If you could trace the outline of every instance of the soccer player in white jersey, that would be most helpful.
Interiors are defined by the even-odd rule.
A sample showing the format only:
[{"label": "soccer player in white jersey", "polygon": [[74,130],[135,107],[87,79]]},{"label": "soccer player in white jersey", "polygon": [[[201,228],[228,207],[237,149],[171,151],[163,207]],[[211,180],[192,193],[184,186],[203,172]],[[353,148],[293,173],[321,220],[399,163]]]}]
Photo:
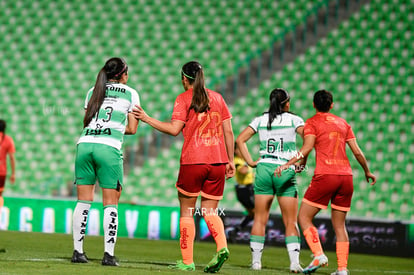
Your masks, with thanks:
[{"label": "soccer player in white jersey", "polygon": [[[303,139],[303,134],[304,122],[302,118],[289,112],[290,104],[290,98],[287,92],[279,88],[275,88],[270,95],[270,106],[268,111],[262,115],[254,118],[247,128],[243,130],[237,138],[236,142],[239,147],[243,157],[249,166],[256,167],[256,176],[254,185],[255,201],[255,214],[254,221],[251,233],[250,244],[252,255],[252,269],[257,270],[261,270],[261,258],[265,240],[265,231],[269,216],[269,212],[275,195],[276,195],[279,203],[285,228],[285,239],[290,261],[290,271],[294,273],[303,272],[299,262],[300,242],[300,235],[297,223],[298,201],[298,194],[295,177],[295,166],[292,165],[291,169],[286,170],[280,179],[273,174],[275,168],[287,162],[290,158],[296,154],[296,135],[299,134]],[[254,162],[248,150],[246,143],[255,133],[259,133],[260,145],[260,159]]]},{"label": "soccer player in white jersey", "polygon": [[114,250],[117,237],[118,221],[118,213],[117,208],[123,185],[123,165],[122,146],[124,134],[135,134],[138,126],[138,120],[134,118],[131,112],[134,106],[140,104],[137,92],[125,84],[128,80],[128,66],[123,59],[115,57],[108,60],[98,74],[95,86],[88,91],[85,102],[84,128],[77,145],[75,165],[75,171],[78,200],[73,215],[73,234],[74,250],[71,262],[87,264],[88,260],[83,250],[83,245],[89,212],[94,196],[94,191],[96,179],[102,189],[102,194],[104,214],[103,220],[104,236],[104,256],[102,260],[102,265],[119,266],[114,254]]}]

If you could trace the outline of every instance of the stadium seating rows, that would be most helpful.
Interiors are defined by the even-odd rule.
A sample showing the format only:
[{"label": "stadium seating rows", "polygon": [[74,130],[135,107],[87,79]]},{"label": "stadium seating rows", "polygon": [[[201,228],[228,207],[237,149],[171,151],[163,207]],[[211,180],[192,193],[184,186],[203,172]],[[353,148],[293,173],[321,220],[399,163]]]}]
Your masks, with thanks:
[{"label": "stadium seating rows", "polygon": [[[9,190],[18,194],[33,194],[60,193],[58,186],[72,181],[75,143],[81,129],[82,109],[85,93],[93,84],[97,73],[105,60],[114,55],[123,56],[129,64],[130,79],[129,83],[139,91],[142,104],[152,115],[159,117],[165,112],[170,112],[176,94],[182,90],[179,75],[181,65],[190,59],[198,59],[205,66],[210,78],[231,71],[235,61],[255,47],[263,46],[275,32],[296,20],[309,8],[309,3],[303,0],[294,2],[221,1],[217,0],[204,1],[196,7],[183,0],[167,1],[111,1],[80,1],[60,2],[45,0],[26,2],[21,0],[13,1],[8,0],[0,2],[0,33],[3,38],[0,47],[1,64],[6,70],[0,84],[6,88],[1,90],[2,103],[0,115],[9,122],[9,133],[14,136],[18,149],[16,155],[19,165],[17,173],[20,184]],[[149,132],[149,127],[141,125],[137,137],[141,137]],[[137,139],[127,137],[126,146],[135,144]],[[298,14],[296,19],[290,19],[292,14]],[[277,11],[279,16],[273,17],[273,11]]]},{"label": "stadium seating rows", "polygon": [[[397,43],[389,42],[386,37],[382,42],[383,29],[391,25],[397,25],[390,37],[408,37],[405,30],[409,29],[409,18],[413,16],[411,5],[405,9],[399,7],[399,12],[405,12],[406,16],[402,15],[384,14],[383,5],[377,5],[379,1],[373,1],[371,5],[367,5],[350,19],[342,24],[326,38],[321,40],[318,45],[309,49],[306,53],[264,82],[256,89],[251,90],[246,97],[240,98],[231,108],[233,115],[233,127],[236,135],[244,129],[253,117],[267,110],[269,92],[276,87],[285,87],[292,95],[292,110],[307,119],[315,112],[311,105],[313,92],[323,87],[334,92],[335,106],[333,112],[346,118],[353,127],[359,142],[369,160],[371,168],[379,177],[378,185],[372,187],[365,181],[363,172],[351,154],[349,155],[354,172],[355,191],[353,202],[355,206],[351,211],[351,216],[393,219],[412,220],[414,216],[412,210],[412,198],[409,194],[414,191],[408,175],[412,174],[412,152],[414,148],[412,135],[413,129],[413,121],[409,121],[409,115],[412,111],[412,99],[409,88],[412,83],[412,68],[413,56],[409,54],[412,48],[410,40],[401,40]],[[232,184],[227,184],[223,205],[230,207],[236,202]],[[313,172],[309,169],[307,173],[298,177],[300,193],[302,196]],[[172,155],[164,155],[155,161],[152,167],[160,167],[165,159],[173,159]],[[258,152],[257,143],[253,140],[249,144],[253,152]],[[170,169],[167,175],[175,175],[178,167],[178,163]],[[376,21],[370,15],[378,13],[382,23]],[[312,157],[308,163],[309,167],[314,167]],[[170,180],[170,186],[174,185],[174,180]],[[390,61],[381,57],[388,56]],[[390,1],[389,7],[394,4]],[[395,49],[394,44],[399,44]],[[358,45],[354,45],[356,39]]]},{"label": "stadium seating rows", "polygon": [[[265,47],[273,36],[290,24],[300,22],[305,14],[313,10],[314,5],[326,1],[225,1],[213,0],[200,2],[200,6],[186,5],[184,0],[157,1],[84,1],[56,2],[45,0],[28,2],[7,0],[0,3],[0,55],[5,77],[0,79],[2,100],[0,116],[9,122],[8,132],[14,137],[18,148],[16,155],[18,161],[17,184],[6,189],[8,195],[71,195],[72,189],[74,149],[81,127],[85,92],[93,84],[97,73],[106,58],[115,55],[124,56],[130,65],[130,84],[139,90],[142,103],[150,114],[159,117],[170,112],[174,98],[181,91],[179,73],[182,62],[197,58],[206,67],[208,80],[214,77],[232,74],[236,62],[258,47]],[[334,112],[347,118],[353,126],[372,168],[381,178],[380,185],[371,188],[364,181],[362,172],[355,161],[351,163],[355,171],[355,206],[350,215],[384,218],[413,219],[412,209],[414,201],[406,195],[414,191],[409,178],[412,168],[414,148],[412,120],[410,114],[414,112],[413,101],[409,89],[412,85],[414,64],[410,23],[413,19],[413,2],[405,2],[373,0],[314,47],[231,106],[236,135],[257,115],[266,110],[269,91],[275,87],[285,87],[292,95],[292,110],[306,119],[313,114],[311,103],[313,91],[323,87],[334,91],[336,104]],[[126,177],[126,187],[122,200],[137,203],[176,204],[175,180],[181,144],[177,141],[172,148],[162,151],[157,158],[146,160],[144,166],[134,168]],[[237,205],[232,184],[227,184],[223,204],[229,208]],[[302,195],[310,178],[311,170],[304,176],[299,176],[299,186]],[[142,137],[151,129],[142,123],[137,136]],[[126,146],[135,144],[136,138],[126,137]]]}]

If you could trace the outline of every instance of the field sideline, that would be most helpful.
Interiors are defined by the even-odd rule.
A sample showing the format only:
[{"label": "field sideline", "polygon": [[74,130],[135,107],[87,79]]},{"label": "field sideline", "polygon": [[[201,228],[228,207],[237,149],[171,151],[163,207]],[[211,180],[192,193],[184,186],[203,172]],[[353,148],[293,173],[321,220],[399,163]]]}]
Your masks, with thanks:
[{"label": "field sideline", "polygon": [[[138,239],[119,238],[115,252],[120,261],[120,267],[107,267],[101,266],[100,262],[103,255],[103,237],[87,236],[85,242],[85,250],[91,262],[87,264],[71,264],[70,259],[72,252],[72,244],[71,235],[61,234],[29,233],[10,231],[0,231],[0,274],[59,274],[59,275],[80,273],[87,274],[180,274],[179,271],[169,270],[168,265],[181,258],[178,241],[161,241]],[[288,274],[288,257],[285,248],[265,247],[262,264],[263,268],[261,272],[249,270],[250,260],[250,248],[246,245],[235,245],[229,244],[230,257],[218,274]],[[395,274],[399,275],[408,274],[414,275],[414,260],[410,258],[400,258],[366,255],[351,253],[349,259],[349,268],[352,274]],[[215,243],[195,242],[194,258],[196,265],[196,274],[203,274],[203,268],[210,259],[215,251]],[[315,274],[329,274],[336,269],[336,254],[327,252],[330,262],[329,267],[319,269]],[[311,259],[309,250],[302,249],[301,260],[303,264],[308,264]]]}]

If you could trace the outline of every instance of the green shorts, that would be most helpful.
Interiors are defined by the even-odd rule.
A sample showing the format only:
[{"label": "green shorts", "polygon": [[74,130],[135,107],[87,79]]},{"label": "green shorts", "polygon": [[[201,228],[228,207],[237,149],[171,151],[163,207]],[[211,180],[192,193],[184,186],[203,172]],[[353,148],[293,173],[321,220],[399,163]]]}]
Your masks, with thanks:
[{"label": "green shorts", "polygon": [[295,171],[291,169],[284,170],[280,177],[274,175],[275,169],[280,165],[268,163],[258,163],[256,170],[256,174],[254,188],[254,193],[262,195],[274,195],[288,197],[297,197],[298,191],[296,184]]},{"label": "green shorts", "polygon": [[79,143],[77,147],[75,166],[75,184],[82,185],[94,185],[98,179],[100,187],[104,188],[121,190],[123,183],[123,157],[121,151],[113,147],[104,144],[94,143]]}]

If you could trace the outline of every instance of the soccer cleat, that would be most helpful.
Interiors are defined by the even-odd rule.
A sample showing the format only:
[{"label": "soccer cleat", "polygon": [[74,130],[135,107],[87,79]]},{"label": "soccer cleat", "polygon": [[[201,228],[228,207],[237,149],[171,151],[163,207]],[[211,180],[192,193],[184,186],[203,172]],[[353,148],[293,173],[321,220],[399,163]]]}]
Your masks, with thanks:
[{"label": "soccer cleat", "polygon": [[109,266],[119,266],[119,264],[115,256],[111,256],[109,253],[105,252],[104,255],[103,259],[102,260],[102,265]]},{"label": "soccer cleat", "polygon": [[195,270],[195,266],[194,263],[188,264],[184,264],[182,260],[177,260],[176,264],[168,266],[169,269],[172,269],[186,271],[193,271]]},{"label": "soccer cleat", "polygon": [[328,266],[328,259],[323,253],[322,255],[314,257],[312,261],[307,267],[303,269],[303,273],[306,274],[310,274],[314,272],[319,268],[321,267]]},{"label": "soccer cleat", "polygon": [[73,253],[71,260],[72,263],[88,263],[88,259],[85,253],[80,253],[76,250],[74,250]]},{"label": "soccer cleat", "polygon": [[350,274],[348,270],[346,269],[344,270],[338,271],[338,270],[330,274],[333,275],[348,275]]},{"label": "soccer cleat", "polygon": [[303,271],[303,269],[299,263],[291,263],[290,268],[290,273],[302,273]]},{"label": "soccer cleat", "polygon": [[207,265],[204,269],[204,272],[207,273],[215,273],[219,271],[223,264],[228,258],[230,253],[229,254],[229,250],[225,247],[216,252],[212,259]]},{"label": "soccer cleat", "polygon": [[254,270],[261,270],[261,263],[259,262],[254,262],[253,264],[252,262],[251,269]]}]

